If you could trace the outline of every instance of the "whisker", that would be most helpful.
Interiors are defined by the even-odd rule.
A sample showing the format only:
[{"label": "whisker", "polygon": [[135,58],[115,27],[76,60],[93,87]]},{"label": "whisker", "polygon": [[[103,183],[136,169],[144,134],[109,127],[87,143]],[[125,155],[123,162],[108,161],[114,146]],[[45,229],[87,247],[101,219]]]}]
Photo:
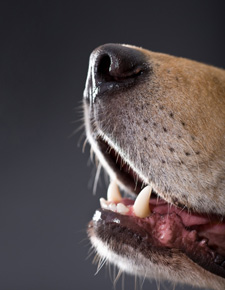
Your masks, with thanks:
[{"label": "whisker", "polygon": [[88,138],[86,137],[83,143],[82,149],[82,153],[86,152],[85,151],[85,148],[88,141]]},{"label": "whisker", "polygon": [[142,279],[142,280],[140,284],[140,288],[142,289],[145,281],[146,279],[146,272],[145,275],[139,279],[143,278]]},{"label": "whisker", "polygon": [[97,269],[95,273],[96,276],[105,264],[106,262],[106,258],[100,258],[99,262],[98,263]]},{"label": "whisker", "polygon": [[92,147],[90,147],[90,157],[92,164],[93,162],[94,151]]},{"label": "whisker", "polygon": [[80,136],[77,143],[77,145],[79,148],[82,141],[82,139],[86,138],[85,132],[83,132]]},{"label": "whisker", "polygon": [[68,138],[72,138],[73,137],[79,132],[83,129],[84,129],[85,125],[83,122],[79,127],[74,130],[68,137]]},{"label": "whisker", "polygon": [[93,189],[93,193],[95,196],[96,193],[97,185],[99,178],[101,170],[101,166],[102,167],[100,163],[99,162],[97,169],[94,181]]},{"label": "whisker", "polygon": [[114,281],[113,286],[114,284],[114,288],[115,287],[119,279],[123,272],[120,268],[118,271],[118,273],[115,278]]},{"label": "whisker", "polygon": [[125,274],[123,271],[121,281],[121,286],[122,290],[125,290]]},{"label": "whisker", "polygon": [[96,250],[92,248],[91,249],[91,250],[88,254],[85,260],[87,260],[94,254]]}]

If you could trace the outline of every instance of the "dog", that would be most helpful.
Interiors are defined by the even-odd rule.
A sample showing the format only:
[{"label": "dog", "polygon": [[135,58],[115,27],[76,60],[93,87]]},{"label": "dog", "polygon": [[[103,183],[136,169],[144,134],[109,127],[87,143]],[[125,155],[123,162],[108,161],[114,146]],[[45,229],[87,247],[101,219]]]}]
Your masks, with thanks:
[{"label": "dog", "polygon": [[101,166],[106,170],[111,180],[106,199],[100,198],[101,207],[97,210],[88,226],[88,235],[92,245],[101,258],[119,267],[121,271],[149,278],[165,279],[177,283],[189,284],[196,287],[205,287],[217,290],[225,289],[225,136],[225,70],[187,59],[154,52],[130,45],[112,44],[104,44],[91,53],[83,103],[85,124],[87,139]]}]

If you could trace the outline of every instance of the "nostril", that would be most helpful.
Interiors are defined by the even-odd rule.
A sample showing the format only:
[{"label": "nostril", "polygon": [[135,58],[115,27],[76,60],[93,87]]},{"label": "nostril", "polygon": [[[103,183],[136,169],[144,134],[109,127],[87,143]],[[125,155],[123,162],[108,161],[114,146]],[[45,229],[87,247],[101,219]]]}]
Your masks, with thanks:
[{"label": "nostril", "polygon": [[137,84],[151,72],[151,69],[148,64],[148,60],[145,54],[139,49],[132,47],[116,44],[108,44],[101,46],[94,50],[90,57],[90,62],[88,76],[85,90],[84,94],[88,99],[88,97],[94,102],[97,96],[99,97],[105,93],[111,93],[117,92],[120,90],[130,89],[132,86]]},{"label": "nostril", "polygon": [[109,55],[106,54],[101,56],[100,57],[97,64],[96,71],[95,73],[99,75],[102,78],[106,79],[110,74],[110,72],[111,60]]},{"label": "nostril", "polygon": [[121,57],[119,56],[115,53],[109,52],[108,54],[104,53],[102,55],[100,54],[96,60],[95,65],[95,78],[100,82],[104,81],[105,82],[110,82],[112,81],[117,82],[121,82],[126,80],[127,79],[131,78],[136,77],[142,74],[144,70],[143,65],[137,64],[130,60],[127,56],[125,57]]}]

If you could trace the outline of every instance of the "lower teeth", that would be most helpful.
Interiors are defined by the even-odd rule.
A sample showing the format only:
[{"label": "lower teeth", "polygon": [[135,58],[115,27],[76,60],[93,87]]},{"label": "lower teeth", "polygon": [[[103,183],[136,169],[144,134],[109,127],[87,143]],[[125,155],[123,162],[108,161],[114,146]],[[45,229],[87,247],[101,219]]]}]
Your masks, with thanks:
[{"label": "lower teeth", "polygon": [[106,200],[104,198],[100,198],[100,204],[103,209],[112,210],[110,211],[116,212],[121,214],[125,214],[129,212],[129,207],[128,207],[121,203],[116,204]]}]

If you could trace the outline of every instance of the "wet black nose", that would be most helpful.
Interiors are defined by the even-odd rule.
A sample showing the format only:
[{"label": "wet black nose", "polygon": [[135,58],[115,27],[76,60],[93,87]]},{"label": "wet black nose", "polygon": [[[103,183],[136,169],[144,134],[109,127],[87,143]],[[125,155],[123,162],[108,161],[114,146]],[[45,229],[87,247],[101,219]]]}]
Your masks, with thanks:
[{"label": "wet black nose", "polygon": [[122,45],[118,44],[106,44],[93,51],[90,57],[89,69],[84,96],[90,100],[94,101],[96,97],[109,93],[130,87],[133,84],[137,83],[139,78],[143,73],[147,71],[148,67],[146,57],[140,50]]}]

